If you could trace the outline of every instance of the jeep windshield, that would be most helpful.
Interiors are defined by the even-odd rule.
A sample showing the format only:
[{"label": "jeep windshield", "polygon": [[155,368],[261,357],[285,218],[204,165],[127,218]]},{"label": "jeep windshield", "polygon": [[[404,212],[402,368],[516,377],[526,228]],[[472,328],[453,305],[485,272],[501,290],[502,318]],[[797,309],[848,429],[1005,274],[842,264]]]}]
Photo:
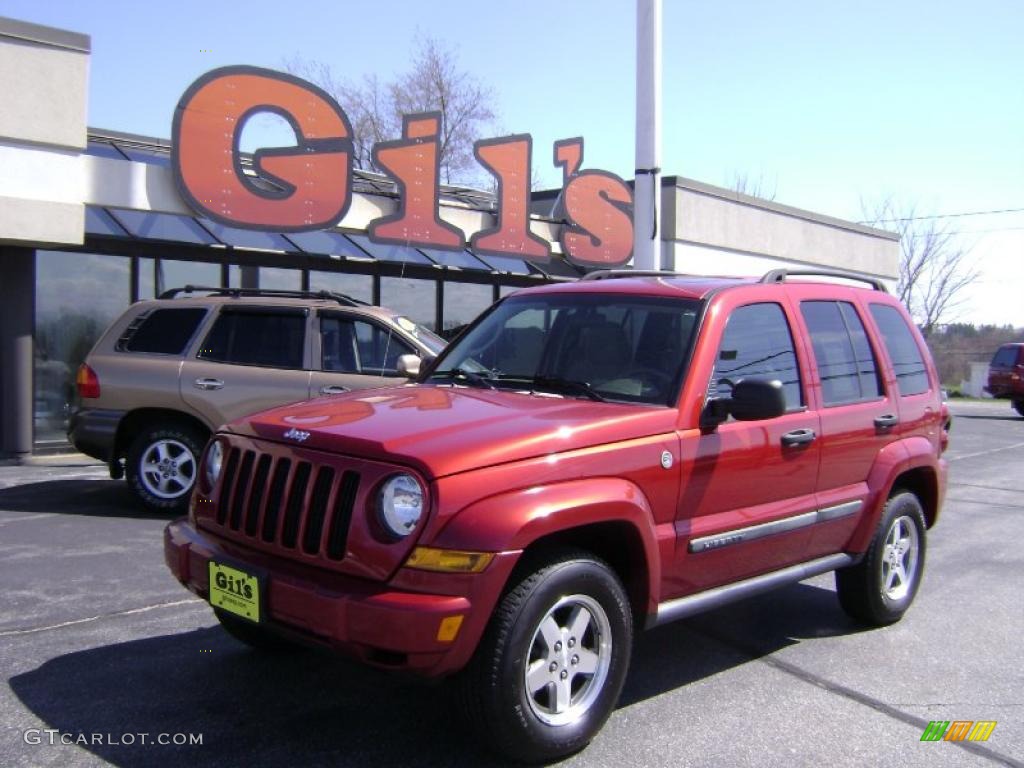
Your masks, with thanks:
[{"label": "jeep windshield", "polygon": [[690,350],[700,305],[699,301],[605,293],[599,294],[564,293],[509,297],[482,316],[444,352],[426,380],[435,383],[513,390],[542,395],[598,400],[670,405],[676,397]]}]

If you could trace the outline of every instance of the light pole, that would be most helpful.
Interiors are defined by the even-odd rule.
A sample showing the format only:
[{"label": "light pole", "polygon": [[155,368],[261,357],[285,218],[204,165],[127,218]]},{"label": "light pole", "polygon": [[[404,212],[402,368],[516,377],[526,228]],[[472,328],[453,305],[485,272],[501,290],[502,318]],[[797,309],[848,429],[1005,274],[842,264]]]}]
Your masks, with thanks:
[{"label": "light pole", "polygon": [[662,0],[636,0],[636,99],[634,219],[634,269],[649,270],[661,268],[660,226],[661,79],[662,57],[661,32]]}]

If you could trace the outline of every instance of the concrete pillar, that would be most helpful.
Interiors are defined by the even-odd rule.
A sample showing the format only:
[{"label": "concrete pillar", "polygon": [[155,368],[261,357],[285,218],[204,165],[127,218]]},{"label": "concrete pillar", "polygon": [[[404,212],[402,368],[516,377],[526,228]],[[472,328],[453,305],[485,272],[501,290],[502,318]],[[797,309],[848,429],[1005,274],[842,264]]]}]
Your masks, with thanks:
[{"label": "concrete pillar", "polygon": [[255,290],[259,289],[259,267],[247,265],[242,265],[240,268],[240,288],[248,290]]},{"label": "concrete pillar", "polygon": [[33,439],[33,345],[35,278],[35,250],[30,248],[0,247],[0,458],[23,458],[31,454]]}]

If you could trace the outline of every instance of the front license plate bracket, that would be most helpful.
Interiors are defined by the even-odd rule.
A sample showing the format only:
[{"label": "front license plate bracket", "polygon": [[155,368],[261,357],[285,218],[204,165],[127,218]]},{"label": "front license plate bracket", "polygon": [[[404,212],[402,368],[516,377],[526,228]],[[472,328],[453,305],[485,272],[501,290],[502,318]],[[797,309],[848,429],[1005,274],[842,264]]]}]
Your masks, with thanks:
[{"label": "front license plate bracket", "polygon": [[212,560],[208,562],[209,578],[209,601],[211,605],[247,620],[258,623],[262,620],[262,597],[264,592],[262,580],[259,576],[234,566]]}]

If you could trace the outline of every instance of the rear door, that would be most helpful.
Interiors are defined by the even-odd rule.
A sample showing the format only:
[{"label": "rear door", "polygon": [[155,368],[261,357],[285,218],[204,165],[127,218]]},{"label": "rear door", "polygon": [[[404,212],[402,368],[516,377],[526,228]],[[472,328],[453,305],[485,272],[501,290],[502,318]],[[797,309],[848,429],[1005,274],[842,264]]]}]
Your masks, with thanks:
[{"label": "rear door", "polygon": [[889,303],[870,302],[869,311],[892,369],[893,386],[898,406],[899,423],[893,430],[894,434],[903,438],[916,436],[926,438],[938,452],[943,418],[937,376],[924,340],[901,309]]},{"label": "rear door", "polygon": [[800,320],[811,345],[814,376],[811,397],[820,414],[820,437],[821,465],[818,482],[818,522],[813,528],[809,551],[811,557],[842,551],[861,518],[860,514],[868,496],[867,478],[880,451],[897,437],[899,426],[899,412],[895,394],[884,386],[879,350],[875,349],[867,332],[862,308],[852,301],[829,298],[819,287],[794,287],[794,294],[806,294],[798,301]]},{"label": "rear door", "polygon": [[713,429],[681,436],[681,490],[676,522],[676,562],[665,586],[668,596],[690,593],[773,570],[805,559],[816,502],[815,490],[820,455],[818,414],[809,408],[803,346],[795,342],[790,308],[777,289],[764,292],[773,299],[733,307],[726,304],[729,294],[708,315],[729,315],[719,339],[714,341],[714,360],[698,362],[693,374],[708,382],[705,401],[727,395],[739,378],[758,377],[782,381],[786,397],[787,413],[774,419],[750,422],[730,420]]},{"label": "rear door", "polygon": [[308,312],[304,308],[269,306],[247,306],[243,307],[224,307],[191,356],[184,361],[180,378],[181,397],[210,424],[216,426],[254,412],[286,403],[308,399],[310,388],[308,329]]}]

